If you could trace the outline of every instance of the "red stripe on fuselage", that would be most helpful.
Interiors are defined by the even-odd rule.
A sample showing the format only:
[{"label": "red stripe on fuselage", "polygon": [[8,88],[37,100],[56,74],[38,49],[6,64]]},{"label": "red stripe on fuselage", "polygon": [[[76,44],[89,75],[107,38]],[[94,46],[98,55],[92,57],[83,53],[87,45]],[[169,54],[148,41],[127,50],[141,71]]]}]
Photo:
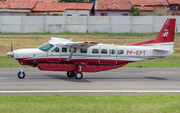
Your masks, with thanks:
[{"label": "red stripe on fuselage", "polygon": [[52,63],[50,62],[57,63],[61,63],[76,64],[82,64],[87,65],[85,64],[97,65],[101,64],[106,65],[113,65],[117,64],[117,65],[119,64],[126,63],[135,62],[133,61],[119,60],[115,61],[117,60],[100,59],[101,60],[97,59],[71,59],[70,62],[67,62],[67,58],[61,58],[59,62],[59,60],[57,61],[54,60],[58,58],[47,58],[49,59],[43,58],[36,58],[38,59],[30,58],[17,58],[19,59],[15,59],[18,60],[20,62],[24,62],[28,64],[28,63],[32,64],[33,62],[33,64],[44,63]]}]

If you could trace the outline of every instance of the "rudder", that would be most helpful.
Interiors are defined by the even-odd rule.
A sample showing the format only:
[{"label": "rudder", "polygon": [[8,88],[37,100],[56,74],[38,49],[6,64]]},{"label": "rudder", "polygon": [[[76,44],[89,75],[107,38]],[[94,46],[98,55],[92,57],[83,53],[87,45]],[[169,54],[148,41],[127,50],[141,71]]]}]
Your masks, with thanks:
[{"label": "rudder", "polygon": [[162,28],[155,40],[152,40],[148,41],[135,44],[131,45],[132,46],[144,46],[148,44],[161,43],[174,42],[175,29],[176,19],[172,18],[168,18]]}]

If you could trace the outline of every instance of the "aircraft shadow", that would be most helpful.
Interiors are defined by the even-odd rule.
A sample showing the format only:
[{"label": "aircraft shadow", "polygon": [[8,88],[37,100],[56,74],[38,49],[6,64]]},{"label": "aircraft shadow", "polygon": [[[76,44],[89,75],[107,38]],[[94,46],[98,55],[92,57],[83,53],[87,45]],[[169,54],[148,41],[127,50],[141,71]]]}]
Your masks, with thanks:
[{"label": "aircraft shadow", "polygon": [[167,80],[169,79],[157,77],[143,77],[149,79],[162,80]]},{"label": "aircraft shadow", "polygon": [[161,80],[169,80],[165,78],[154,77],[150,77],[136,78],[120,78],[122,77],[116,78],[118,77],[110,78],[105,78],[101,77],[103,78],[85,78],[88,79],[112,79],[116,80],[119,79],[124,80],[122,79],[126,80],[131,79],[135,80],[138,79],[136,80],[141,79],[148,79]]},{"label": "aircraft shadow", "polygon": [[61,75],[44,75],[52,78],[53,78],[62,80],[72,82],[79,82],[77,83],[82,82],[91,82],[85,79],[80,79],[78,80],[74,78],[68,78],[67,76]]},{"label": "aircraft shadow", "polygon": [[66,80],[64,81],[78,82],[91,82],[86,79],[92,80],[90,79],[94,80],[92,79],[100,79],[98,80],[103,79],[112,79],[110,80],[116,79],[114,80],[121,79],[119,80],[126,79],[135,79],[133,80],[138,79],[146,79],[161,80],[169,80],[165,78],[155,77],[150,77],[136,78],[131,77],[133,78],[120,78],[122,77],[116,78],[118,77],[110,78],[106,78],[108,77],[104,78],[105,77],[100,78],[90,78],[88,77],[78,80],[74,78],[68,78],[67,76],[61,75],[44,75],[46,76],[57,79]]},{"label": "aircraft shadow", "polygon": [[51,79],[51,78],[56,79],[72,82],[79,82],[77,83],[84,82],[90,82],[88,83],[92,82],[87,80],[141,80],[139,79],[144,80],[144,79],[148,80],[147,79],[157,80],[161,81],[159,80],[167,80],[169,79],[158,77],[126,77],[128,78],[124,77],[116,77],[118,76],[114,77],[96,77],[98,76],[94,77],[89,77],[87,76],[82,79],[76,80],[78,79],[72,78],[68,78],[67,76],[63,75],[54,75],[47,74],[43,75],[49,77],[47,78],[33,78],[36,79]]}]

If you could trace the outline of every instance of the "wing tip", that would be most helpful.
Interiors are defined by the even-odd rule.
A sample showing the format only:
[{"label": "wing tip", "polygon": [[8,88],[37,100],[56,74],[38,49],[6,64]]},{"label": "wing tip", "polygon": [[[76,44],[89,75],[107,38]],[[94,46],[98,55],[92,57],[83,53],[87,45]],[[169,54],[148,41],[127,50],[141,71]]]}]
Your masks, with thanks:
[{"label": "wing tip", "polygon": [[95,44],[99,44],[99,42],[91,41],[84,41],[84,43]]}]

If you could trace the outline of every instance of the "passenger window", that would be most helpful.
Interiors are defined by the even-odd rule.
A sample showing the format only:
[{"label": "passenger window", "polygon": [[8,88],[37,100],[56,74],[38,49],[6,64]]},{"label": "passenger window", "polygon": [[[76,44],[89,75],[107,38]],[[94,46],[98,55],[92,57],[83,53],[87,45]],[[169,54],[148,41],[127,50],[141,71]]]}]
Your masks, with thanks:
[{"label": "passenger window", "polygon": [[67,52],[67,48],[64,48],[63,46],[62,51],[63,52]]},{"label": "passenger window", "polygon": [[107,49],[101,49],[101,54],[107,54]]},{"label": "passenger window", "polygon": [[99,53],[99,49],[94,49],[93,48],[92,53],[97,54]]},{"label": "passenger window", "polygon": [[87,49],[80,49],[80,53],[87,53]]},{"label": "passenger window", "polygon": [[124,54],[124,50],[117,50],[117,54]]},{"label": "passenger window", "polygon": [[109,54],[116,54],[116,50],[112,49],[110,49],[109,52]]},{"label": "passenger window", "polygon": [[[71,52],[72,48],[69,48],[69,52]],[[76,52],[76,48],[74,52],[75,54]]]},{"label": "passenger window", "polygon": [[59,48],[57,47],[50,52],[59,52]]}]

